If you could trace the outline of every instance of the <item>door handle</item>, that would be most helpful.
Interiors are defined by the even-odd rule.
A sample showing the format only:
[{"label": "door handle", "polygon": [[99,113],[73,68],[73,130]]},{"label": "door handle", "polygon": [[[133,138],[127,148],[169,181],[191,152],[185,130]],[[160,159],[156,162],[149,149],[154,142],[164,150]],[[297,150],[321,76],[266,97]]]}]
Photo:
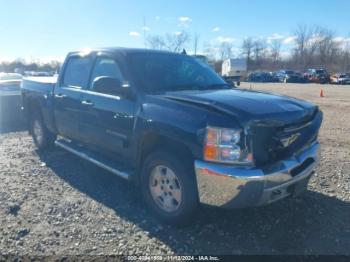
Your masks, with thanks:
[{"label": "door handle", "polygon": [[66,97],[66,95],[59,93],[60,94],[55,94],[55,98],[62,98]]},{"label": "door handle", "polygon": [[81,101],[81,104],[88,106],[93,106],[94,104],[92,101],[88,100],[85,100]]}]

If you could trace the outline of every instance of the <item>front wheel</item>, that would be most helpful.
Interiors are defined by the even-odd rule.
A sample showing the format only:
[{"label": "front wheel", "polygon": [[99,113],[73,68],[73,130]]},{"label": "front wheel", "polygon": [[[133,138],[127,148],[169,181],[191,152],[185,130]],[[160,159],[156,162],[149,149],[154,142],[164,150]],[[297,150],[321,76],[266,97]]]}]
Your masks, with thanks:
[{"label": "front wheel", "polygon": [[33,140],[36,146],[39,150],[44,150],[52,146],[53,145],[56,138],[56,135],[55,135],[49,131],[45,125],[45,124],[41,115],[39,112],[35,112],[32,116],[31,118],[30,127],[30,132],[33,138]]},{"label": "front wheel", "polygon": [[178,226],[186,225],[191,219],[198,206],[198,199],[197,190],[193,168],[190,163],[186,164],[187,161],[181,161],[178,157],[167,152],[157,151],[145,159],[142,170],[141,185],[144,198],[146,203],[157,216],[159,218],[166,223]]}]

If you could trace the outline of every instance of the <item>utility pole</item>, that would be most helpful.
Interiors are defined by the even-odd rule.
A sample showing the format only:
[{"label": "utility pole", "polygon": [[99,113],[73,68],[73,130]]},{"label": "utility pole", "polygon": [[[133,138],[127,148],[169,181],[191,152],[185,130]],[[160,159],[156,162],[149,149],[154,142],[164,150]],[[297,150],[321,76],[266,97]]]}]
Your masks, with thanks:
[{"label": "utility pole", "polygon": [[196,33],[194,36],[194,55],[197,55],[197,51],[199,38],[199,35]]},{"label": "utility pole", "polygon": [[146,37],[146,21],[144,16],[143,21],[143,31],[144,43],[144,47],[147,48]]}]

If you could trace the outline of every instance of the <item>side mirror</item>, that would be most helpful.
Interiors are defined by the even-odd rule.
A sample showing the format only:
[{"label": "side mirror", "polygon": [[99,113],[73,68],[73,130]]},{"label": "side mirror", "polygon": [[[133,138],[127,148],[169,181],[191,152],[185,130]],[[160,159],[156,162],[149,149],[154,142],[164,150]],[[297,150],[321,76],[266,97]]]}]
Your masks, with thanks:
[{"label": "side mirror", "polygon": [[92,87],[93,91],[105,94],[113,95],[117,95],[120,96],[125,94],[128,87],[124,87],[119,79],[106,76],[99,76],[101,77],[96,77],[93,81]]},{"label": "side mirror", "polygon": [[233,80],[228,77],[226,77],[224,76],[223,78],[225,82],[231,86],[232,88],[236,88],[235,82]]}]

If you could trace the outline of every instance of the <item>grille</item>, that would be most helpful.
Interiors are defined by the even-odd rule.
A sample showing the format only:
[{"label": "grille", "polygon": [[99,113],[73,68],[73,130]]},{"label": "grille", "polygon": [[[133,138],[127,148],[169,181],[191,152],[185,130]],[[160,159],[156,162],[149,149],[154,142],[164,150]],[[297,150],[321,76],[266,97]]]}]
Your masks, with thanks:
[{"label": "grille", "polygon": [[296,155],[316,140],[322,120],[322,113],[318,112],[311,121],[298,124],[292,126],[280,127],[255,125],[257,126],[251,126],[251,131],[252,149],[255,161],[257,166],[263,166],[275,163],[278,161],[289,158],[293,155]]}]

